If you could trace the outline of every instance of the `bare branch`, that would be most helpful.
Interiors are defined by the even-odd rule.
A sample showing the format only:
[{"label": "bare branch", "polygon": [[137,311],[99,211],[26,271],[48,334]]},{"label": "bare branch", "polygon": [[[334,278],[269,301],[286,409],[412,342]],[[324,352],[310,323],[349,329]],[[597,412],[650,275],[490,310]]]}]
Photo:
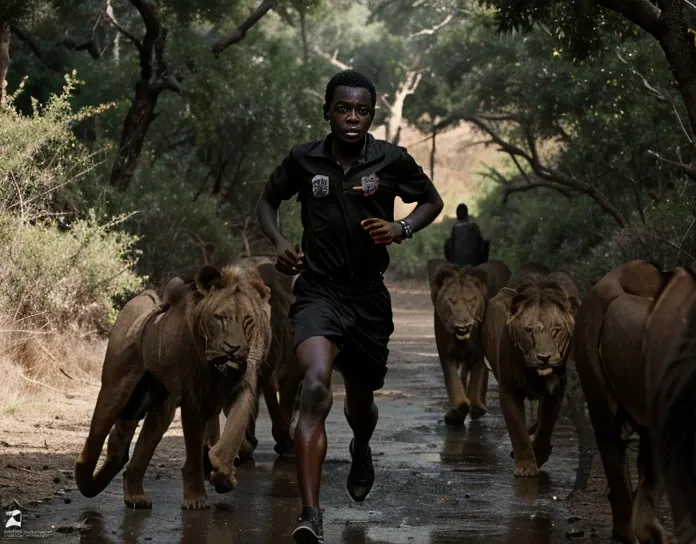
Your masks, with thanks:
[{"label": "bare branch", "polygon": [[668,159],[663,157],[658,153],[652,150],[647,150],[646,154],[653,157],[662,162],[669,164],[682,170],[691,179],[696,181],[696,168],[690,165]]},{"label": "bare branch", "polygon": [[[484,117],[490,119],[497,116],[488,114],[470,114],[462,113],[457,115],[457,119],[470,122],[490,136],[493,143],[510,156],[524,159],[529,165],[536,176],[542,180],[581,192],[591,198],[623,228],[627,225],[627,221],[617,207],[596,187],[576,177],[545,165],[540,160],[536,148],[536,142],[529,126],[525,124],[523,120],[511,114],[500,114],[497,120],[513,119],[520,124],[530,147],[529,152],[505,140],[500,134],[490,123],[485,121]],[[451,118],[442,123],[451,124],[454,120]]]},{"label": "bare branch", "polygon": [[628,66],[630,70],[633,74],[638,76],[642,81],[645,88],[649,91],[660,101],[666,102],[667,100],[663,92],[658,89],[650,84],[646,78],[641,74],[626,60],[625,60],[617,49],[616,53],[619,60]]},{"label": "bare branch", "polygon": [[90,55],[95,60],[100,58],[102,53],[98,43],[94,34],[91,39],[83,43],[79,43],[73,39],[67,38],[62,41],[62,45],[66,48],[76,51],[87,51]]},{"label": "bare branch", "polygon": [[10,62],[10,47],[11,31],[8,23],[3,23],[0,27],[0,110],[6,106],[6,90],[7,84],[6,79],[6,75],[8,71]]},{"label": "bare branch", "polygon": [[429,29],[423,29],[419,31],[408,36],[407,39],[411,40],[418,37],[426,35],[432,35],[452,21],[454,17],[453,14],[448,14],[442,22]]},{"label": "bare branch", "polygon": [[332,55],[322,50],[318,46],[314,46],[313,49],[318,55],[328,61],[334,66],[342,70],[347,70],[352,67],[342,62],[337,58],[338,54],[338,48]]},{"label": "bare branch", "polygon": [[138,39],[132,34],[127,30],[120,25],[115,19],[110,12],[106,11],[106,17],[108,20],[110,25],[112,26],[121,34],[134,44],[139,51],[142,50],[142,45]]},{"label": "bare branch", "polygon": [[242,22],[239,26],[228,34],[224,35],[213,44],[212,50],[217,58],[226,48],[243,40],[249,30],[269,11],[277,5],[279,0],[264,0],[254,9],[250,13],[246,20]]},{"label": "bare branch", "polygon": [[520,185],[512,185],[504,187],[503,192],[503,203],[506,203],[510,196],[515,193],[525,192],[541,188],[547,188],[558,192],[569,200],[572,200],[572,194],[565,188],[553,183],[539,181]]}]

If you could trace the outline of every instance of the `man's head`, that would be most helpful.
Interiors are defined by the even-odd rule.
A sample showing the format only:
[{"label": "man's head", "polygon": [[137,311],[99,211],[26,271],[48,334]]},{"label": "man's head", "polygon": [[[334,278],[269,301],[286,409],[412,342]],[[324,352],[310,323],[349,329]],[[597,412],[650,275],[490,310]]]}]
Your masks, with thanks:
[{"label": "man's head", "polygon": [[333,75],[326,88],[324,110],[324,118],[330,122],[332,132],[335,137],[348,143],[360,141],[368,131],[374,118],[376,101],[376,89],[370,80],[361,74],[352,70],[347,70]]},{"label": "man's head", "polygon": [[456,212],[457,220],[461,221],[465,221],[468,220],[468,207],[463,203],[462,203],[457,206]]}]

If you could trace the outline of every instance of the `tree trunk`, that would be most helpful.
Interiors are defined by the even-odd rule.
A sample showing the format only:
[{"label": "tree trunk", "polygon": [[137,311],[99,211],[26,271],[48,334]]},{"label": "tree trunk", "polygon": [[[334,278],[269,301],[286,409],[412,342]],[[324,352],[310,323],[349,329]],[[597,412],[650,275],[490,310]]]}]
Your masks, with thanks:
[{"label": "tree trunk", "polygon": [[6,77],[9,68],[10,58],[10,54],[9,50],[10,46],[10,36],[11,36],[9,23],[4,23],[0,28],[0,108],[4,108],[6,104],[6,90],[7,86]]},{"label": "tree trunk", "polygon": [[436,141],[437,129],[433,127],[432,134],[432,141],[430,157],[430,175],[431,181],[434,181],[434,177],[436,156]]},{"label": "tree trunk", "polygon": [[670,66],[685,104],[691,127],[692,137],[696,132],[696,47],[693,36],[689,34],[687,26],[683,18],[667,18],[664,22],[664,30],[661,34],[659,41]]},{"label": "tree trunk", "polygon": [[145,81],[140,80],[136,85],[136,93],[130,109],[125,119],[117,156],[110,177],[110,184],[122,191],[126,190],[132,181],[145,138],[150,125],[155,116],[155,108],[160,93],[160,89],[154,89]]}]

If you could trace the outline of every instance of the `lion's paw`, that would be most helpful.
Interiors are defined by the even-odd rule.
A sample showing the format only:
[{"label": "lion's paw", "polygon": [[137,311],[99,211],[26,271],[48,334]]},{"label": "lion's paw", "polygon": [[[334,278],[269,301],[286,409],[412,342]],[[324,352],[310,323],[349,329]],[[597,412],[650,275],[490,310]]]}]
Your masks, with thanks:
[{"label": "lion's paw", "polygon": [[444,419],[445,423],[452,426],[463,425],[465,419],[469,408],[463,407],[459,408],[452,408],[445,414]]},{"label": "lion's paw", "polygon": [[182,509],[189,510],[201,510],[210,508],[210,504],[209,504],[205,495],[192,495],[190,496],[185,496],[182,502]]},{"label": "lion's paw", "polygon": [[152,509],[152,502],[148,495],[144,493],[139,494],[124,495],[124,501],[125,505],[129,508],[136,509]]},{"label": "lion's paw", "polygon": [[233,490],[237,486],[237,481],[234,474],[221,469],[222,470],[212,471],[209,475],[209,481],[214,487],[217,493],[223,494]]},{"label": "lion's paw", "polygon": [[669,542],[667,534],[657,519],[654,518],[650,520],[646,520],[642,523],[638,523],[635,527],[635,534],[639,544],[666,544]]},{"label": "lion's paw", "polygon": [[470,414],[472,419],[478,419],[484,416],[487,412],[487,408],[484,404],[480,403],[472,403],[471,410]]},{"label": "lion's paw", "polygon": [[516,461],[514,468],[514,477],[536,477],[539,473],[539,469],[535,461]]},{"label": "lion's paw", "polygon": [[622,544],[636,544],[636,539],[631,529],[627,527],[620,527],[614,526],[612,533],[612,540],[616,541]]},{"label": "lion's paw", "polygon": [[282,441],[278,441],[274,447],[274,451],[280,456],[291,455],[294,453],[294,444],[292,440],[284,440]]}]

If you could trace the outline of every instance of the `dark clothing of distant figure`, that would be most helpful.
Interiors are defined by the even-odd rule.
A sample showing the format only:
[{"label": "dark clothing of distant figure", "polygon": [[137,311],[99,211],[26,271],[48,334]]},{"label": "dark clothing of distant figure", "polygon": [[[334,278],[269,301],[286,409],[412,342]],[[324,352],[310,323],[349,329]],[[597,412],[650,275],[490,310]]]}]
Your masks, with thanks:
[{"label": "dark clothing of distant figure", "polygon": [[[390,296],[383,282],[383,275],[389,263],[389,254],[386,245],[376,244],[360,224],[362,220],[374,217],[394,222],[394,201],[397,196],[407,203],[416,202],[431,190],[431,180],[404,148],[375,138],[367,133],[361,158],[345,173],[331,155],[333,135],[329,134],[325,139],[294,146],[278,168],[272,174],[266,185],[267,194],[285,201],[296,195],[301,205],[301,218],[303,227],[302,248],[304,255],[304,267],[294,286],[295,301],[290,312],[293,324],[294,348],[310,337],[321,336],[329,338],[340,350],[334,362],[336,368],[348,379],[376,390],[382,388],[387,370],[388,340],[394,329]],[[363,184],[377,190],[367,197],[352,188]]]},{"label": "dark clothing of distant figure", "polygon": [[451,235],[447,240],[444,247],[445,258],[450,262],[463,266],[467,265],[476,266],[485,262],[488,260],[488,254],[489,242],[483,239],[477,223],[469,219],[459,222],[452,227]]}]

